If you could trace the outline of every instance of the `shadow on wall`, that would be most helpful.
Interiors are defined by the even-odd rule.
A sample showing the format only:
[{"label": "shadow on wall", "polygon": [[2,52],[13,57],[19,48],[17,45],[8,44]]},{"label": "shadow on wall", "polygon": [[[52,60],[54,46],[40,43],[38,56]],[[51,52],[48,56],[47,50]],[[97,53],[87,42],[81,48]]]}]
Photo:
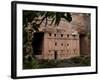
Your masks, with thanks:
[{"label": "shadow on wall", "polygon": [[89,55],[90,57],[90,52],[91,48],[90,50],[91,46],[90,48],[90,42],[91,44],[90,40],[87,35],[83,34],[85,35],[81,34],[80,37],[80,51],[81,55]]}]

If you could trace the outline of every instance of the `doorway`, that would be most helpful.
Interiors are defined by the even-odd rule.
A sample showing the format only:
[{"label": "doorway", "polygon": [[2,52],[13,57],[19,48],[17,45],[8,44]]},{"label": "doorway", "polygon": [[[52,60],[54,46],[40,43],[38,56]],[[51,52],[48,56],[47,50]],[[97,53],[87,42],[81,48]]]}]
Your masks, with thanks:
[{"label": "doorway", "polygon": [[57,59],[57,51],[54,51],[54,59]]}]

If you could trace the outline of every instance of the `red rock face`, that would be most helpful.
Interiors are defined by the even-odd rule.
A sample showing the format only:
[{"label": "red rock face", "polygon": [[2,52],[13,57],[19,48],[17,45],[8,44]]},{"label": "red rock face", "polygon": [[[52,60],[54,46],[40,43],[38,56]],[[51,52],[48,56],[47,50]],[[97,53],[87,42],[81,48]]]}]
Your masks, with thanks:
[{"label": "red rock face", "polygon": [[90,31],[90,14],[74,14],[73,17],[73,22],[72,20],[71,24],[73,28],[73,29],[77,30],[80,34],[82,34],[86,33]]},{"label": "red rock face", "polygon": [[80,51],[81,55],[90,55],[90,46],[91,48],[90,43],[90,39],[88,39],[88,37],[84,35],[81,35],[80,38]]},{"label": "red rock face", "polygon": [[90,34],[90,14],[77,14],[73,16],[73,21],[71,22],[73,26],[74,29],[77,30],[80,35],[80,53],[83,55],[90,55],[90,38],[89,40]]}]

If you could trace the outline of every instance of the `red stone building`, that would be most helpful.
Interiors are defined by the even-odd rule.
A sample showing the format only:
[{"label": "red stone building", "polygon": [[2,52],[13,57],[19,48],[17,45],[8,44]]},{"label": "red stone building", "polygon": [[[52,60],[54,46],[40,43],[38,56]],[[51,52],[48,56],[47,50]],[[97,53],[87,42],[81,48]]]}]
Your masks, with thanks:
[{"label": "red stone building", "polygon": [[[72,30],[70,26],[68,26],[68,24],[64,21],[62,20],[60,24],[58,25],[60,26],[55,27],[49,26],[43,29],[39,32],[35,32],[33,38],[33,52],[35,56],[39,59],[59,59],[57,60],[62,59],[66,59],[78,56],[80,56],[80,46],[79,33],[78,35],[77,31]],[[63,28],[66,27],[66,29]],[[61,27],[62,26],[64,27]]]}]

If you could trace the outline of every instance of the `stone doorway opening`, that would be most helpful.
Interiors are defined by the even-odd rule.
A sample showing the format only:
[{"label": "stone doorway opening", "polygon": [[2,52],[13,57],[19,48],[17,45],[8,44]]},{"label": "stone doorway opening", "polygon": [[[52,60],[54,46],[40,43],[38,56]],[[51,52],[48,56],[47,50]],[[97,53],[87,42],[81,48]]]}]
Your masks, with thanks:
[{"label": "stone doorway opening", "polygon": [[54,58],[56,61],[57,57],[57,51],[54,51]]}]

